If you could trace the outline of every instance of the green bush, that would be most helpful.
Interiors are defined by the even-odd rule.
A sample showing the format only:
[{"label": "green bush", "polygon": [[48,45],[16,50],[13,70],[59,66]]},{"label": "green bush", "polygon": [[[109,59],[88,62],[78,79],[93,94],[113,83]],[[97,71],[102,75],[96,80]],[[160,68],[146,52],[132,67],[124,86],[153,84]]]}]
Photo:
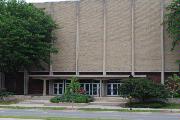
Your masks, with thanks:
[{"label": "green bush", "polygon": [[51,97],[50,102],[55,103],[59,103],[60,102],[60,98],[61,97],[57,96],[52,98]]},{"label": "green bush", "polygon": [[175,74],[171,75],[173,76],[168,77],[168,78],[165,82],[165,84],[166,88],[170,91],[171,95],[172,98],[177,97],[179,97],[180,95],[180,79],[179,75]]},{"label": "green bush", "polygon": [[78,103],[87,103],[88,101],[88,100],[87,96],[79,94],[80,95],[76,94],[78,95],[74,95],[74,99],[73,102]]},{"label": "green bush", "polygon": [[67,102],[82,103],[87,103],[92,101],[93,100],[91,96],[85,94],[85,93],[84,89],[81,89],[80,87],[80,83],[79,83],[77,78],[76,77],[72,77],[71,80],[71,82],[66,89],[66,90],[65,94],[61,96],[57,96],[53,98],[50,100],[52,103]]},{"label": "green bush", "polygon": [[126,107],[139,108],[161,108],[166,107],[167,103],[163,102],[150,102],[142,103],[144,102],[140,102],[136,103],[128,103],[127,102]]},{"label": "green bush", "polygon": [[174,98],[180,98],[180,93],[178,92],[174,94]]},{"label": "green bush", "polygon": [[77,77],[73,77],[70,79],[71,83],[67,86],[65,93],[66,94],[71,94],[78,93],[78,92],[80,88],[80,84]]},{"label": "green bush", "polygon": [[15,95],[11,92],[6,91],[6,89],[0,89],[0,100],[3,101],[4,101],[6,97],[13,95]]},{"label": "green bush", "polygon": [[139,100],[144,102],[149,99],[162,99],[164,100],[169,97],[169,92],[165,87],[164,85],[153,83],[152,81],[145,78],[137,78],[139,79],[135,78],[137,79],[130,79],[126,81],[121,85],[120,90],[119,90],[121,95],[124,97],[130,97],[134,98],[139,99]]},{"label": "green bush", "polygon": [[92,101],[92,97],[88,95],[80,94],[68,94],[70,95],[64,94],[66,95],[58,96],[54,97],[49,100],[53,103],[66,102],[83,103],[87,103]]}]

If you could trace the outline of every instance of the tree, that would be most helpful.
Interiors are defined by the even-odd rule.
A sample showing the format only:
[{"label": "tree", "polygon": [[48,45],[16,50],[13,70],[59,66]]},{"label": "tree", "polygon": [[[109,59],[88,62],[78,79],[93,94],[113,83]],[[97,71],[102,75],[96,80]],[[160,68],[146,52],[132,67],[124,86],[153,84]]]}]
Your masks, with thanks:
[{"label": "tree", "polygon": [[154,98],[157,99],[165,99],[167,98],[169,94],[168,90],[166,90],[164,85],[158,84],[153,83],[152,81],[145,78],[132,78],[134,79],[130,79],[126,81],[121,85],[120,90],[120,94],[124,97],[135,98],[140,100],[144,102],[148,99]]},{"label": "tree", "polygon": [[71,83],[67,86],[66,93],[67,94],[74,94],[79,92],[80,88],[80,84],[77,77],[73,77],[70,79]]},{"label": "tree", "polygon": [[166,8],[168,12],[167,13],[165,17],[165,23],[167,26],[167,30],[169,34],[173,41],[172,44],[172,50],[174,50],[174,49],[178,44],[179,46],[180,38],[180,20],[179,22],[180,16],[180,0],[174,0],[166,7],[168,8]]},{"label": "tree", "polygon": [[37,8],[32,4],[19,0],[0,0],[0,72],[14,72],[25,69],[28,70],[33,66],[40,68],[43,68],[43,64],[45,63],[50,64],[50,53],[57,53],[57,48],[54,47],[52,42],[54,39],[53,31],[57,28],[57,26],[51,17],[48,15],[42,10]]},{"label": "tree", "polygon": [[171,75],[173,76],[168,77],[167,81],[165,83],[166,86],[169,91],[170,91],[172,99],[177,93],[178,95],[178,93],[180,90],[180,77],[176,74]]}]

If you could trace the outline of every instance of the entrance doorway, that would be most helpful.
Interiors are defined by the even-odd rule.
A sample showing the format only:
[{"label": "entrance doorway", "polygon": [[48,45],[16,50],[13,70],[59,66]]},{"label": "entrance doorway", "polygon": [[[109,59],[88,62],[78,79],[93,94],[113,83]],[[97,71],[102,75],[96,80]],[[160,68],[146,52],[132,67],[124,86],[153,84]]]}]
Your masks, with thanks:
[{"label": "entrance doorway", "polygon": [[54,83],[53,86],[54,90],[53,88],[53,93],[56,95],[62,95],[64,92],[64,84],[62,83]]},{"label": "entrance doorway", "polygon": [[87,95],[98,96],[100,95],[100,84],[98,83],[81,83],[81,87],[85,90]]},{"label": "entrance doorway", "polygon": [[119,94],[119,89],[121,84],[119,83],[108,83],[107,86],[107,96],[118,96]]}]

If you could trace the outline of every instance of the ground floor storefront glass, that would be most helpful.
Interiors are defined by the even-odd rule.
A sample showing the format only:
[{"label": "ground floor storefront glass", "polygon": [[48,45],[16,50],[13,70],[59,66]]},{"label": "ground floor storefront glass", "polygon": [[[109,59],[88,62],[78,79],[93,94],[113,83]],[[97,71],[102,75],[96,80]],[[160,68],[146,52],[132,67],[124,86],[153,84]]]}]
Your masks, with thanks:
[{"label": "ground floor storefront glass", "polygon": [[[80,82],[80,87],[84,89],[86,92],[86,94],[97,97],[104,96],[119,96],[119,89],[121,85],[122,84],[120,80],[105,80],[101,82],[100,80],[82,80],[78,81]],[[64,94],[66,89],[70,82],[69,80],[53,80],[52,83],[53,84],[51,89],[53,90],[52,95],[62,95]]]},{"label": "ground floor storefront glass", "polygon": [[118,96],[119,94],[119,90],[121,83],[108,83],[107,86],[107,96]]}]

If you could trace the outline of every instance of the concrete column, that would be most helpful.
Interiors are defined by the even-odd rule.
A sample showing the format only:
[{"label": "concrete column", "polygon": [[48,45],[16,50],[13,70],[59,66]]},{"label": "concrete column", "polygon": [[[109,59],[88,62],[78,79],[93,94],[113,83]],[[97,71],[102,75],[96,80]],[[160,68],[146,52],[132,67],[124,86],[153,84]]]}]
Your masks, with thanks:
[{"label": "concrete column", "polygon": [[53,81],[51,80],[49,80],[49,95],[53,95]]},{"label": "concrete column", "polygon": [[102,80],[100,80],[100,90],[99,97],[102,97],[103,88],[102,85]]},{"label": "concrete column", "polygon": [[28,90],[29,78],[27,70],[25,70],[24,73],[24,95],[27,95],[28,94]]},{"label": "concrete column", "polygon": [[104,92],[104,95],[102,96],[107,96],[107,81],[105,81],[103,82],[104,90],[103,88]]},{"label": "concrete column", "polygon": [[80,7],[79,3],[80,4],[78,0],[76,3],[76,75],[79,75],[78,65],[79,57],[79,19],[80,13],[79,8],[80,10],[79,5]]},{"label": "concrete column", "polygon": [[43,80],[43,96],[46,96],[46,80]]},{"label": "concrete column", "polygon": [[101,91],[101,97],[102,97],[106,96],[106,80],[102,80]]},{"label": "concrete column", "polygon": [[135,53],[134,49],[135,51],[134,46],[134,42],[135,44],[134,38],[135,34],[134,29],[134,10],[135,2],[136,1],[132,0],[131,7],[131,27],[132,25],[131,29],[132,27],[131,34],[131,55],[132,53],[131,58],[131,75],[134,76],[135,74],[135,64],[134,66],[135,60]]},{"label": "concrete column", "polygon": [[163,24],[164,20],[164,0],[161,0],[161,84],[164,84],[164,70],[165,72],[164,68],[165,70],[164,66],[165,62],[164,64],[164,28]]},{"label": "concrete column", "polygon": [[106,75],[106,15],[107,17],[106,13],[107,15],[106,4],[106,0],[103,0],[103,75]]},{"label": "concrete column", "polygon": [[[53,66],[51,62],[52,60],[53,55],[54,54],[50,53],[50,60],[49,71],[49,75],[53,75]],[[50,5],[50,13],[51,17],[55,20],[54,13],[54,4],[53,1]],[[54,41],[51,41],[52,44],[54,44]]]}]

